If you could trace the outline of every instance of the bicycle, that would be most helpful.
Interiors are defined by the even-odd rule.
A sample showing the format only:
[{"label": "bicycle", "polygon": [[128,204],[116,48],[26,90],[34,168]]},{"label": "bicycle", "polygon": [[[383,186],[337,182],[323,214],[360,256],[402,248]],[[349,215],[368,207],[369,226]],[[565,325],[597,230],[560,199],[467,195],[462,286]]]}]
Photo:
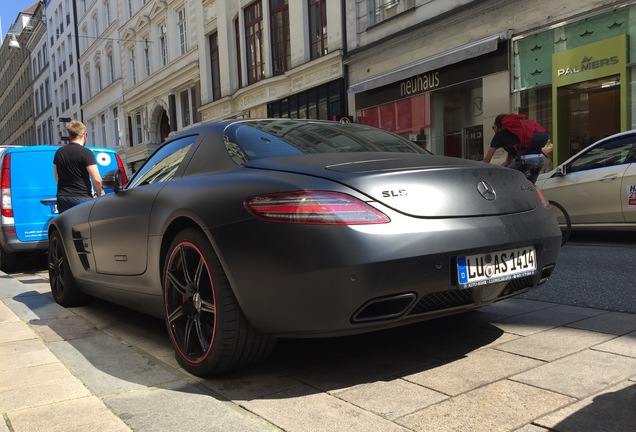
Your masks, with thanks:
[{"label": "bicycle", "polygon": [[550,199],[549,202],[554,213],[562,233],[561,246],[565,245],[569,238],[571,233],[571,220],[569,215],[563,206],[559,203]]}]

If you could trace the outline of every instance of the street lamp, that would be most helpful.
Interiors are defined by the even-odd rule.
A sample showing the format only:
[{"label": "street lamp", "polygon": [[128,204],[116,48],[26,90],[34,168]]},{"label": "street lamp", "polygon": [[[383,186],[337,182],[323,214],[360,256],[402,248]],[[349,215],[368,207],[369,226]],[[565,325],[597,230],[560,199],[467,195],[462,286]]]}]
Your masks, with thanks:
[{"label": "street lamp", "polygon": [[17,50],[21,49],[21,46],[16,37],[15,34],[11,33],[10,36],[10,40],[8,45],[10,49]]}]

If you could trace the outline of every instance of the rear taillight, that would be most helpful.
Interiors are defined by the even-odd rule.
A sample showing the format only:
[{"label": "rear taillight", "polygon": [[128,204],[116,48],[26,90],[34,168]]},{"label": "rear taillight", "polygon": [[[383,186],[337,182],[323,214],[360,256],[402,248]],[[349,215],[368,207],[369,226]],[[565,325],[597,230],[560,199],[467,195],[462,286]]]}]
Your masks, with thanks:
[{"label": "rear taillight", "polygon": [[351,225],[389,223],[390,219],[385,215],[364,202],[346,194],[326,191],[296,191],[292,192],[260,195],[250,198],[244,202],[245,207],[258,218],[272,222],[304,224]]},{"label": "rear taillight", "polygon": [[2,216],[9,217],[13,217],[12,199],[11,195],[10,166],[10,159],[11,153],[5,155],[2,162],[2,166],[0,176],[0,183],[2,198],[1,205],[0,203]]},{"label": "rear taillight", "polygon": [[126,186],[128,182],[128,180],[125,169],[124,168],[123,163],[119,155],[117,153],[116,156],[117,165],[121,173],[122,187]]}]

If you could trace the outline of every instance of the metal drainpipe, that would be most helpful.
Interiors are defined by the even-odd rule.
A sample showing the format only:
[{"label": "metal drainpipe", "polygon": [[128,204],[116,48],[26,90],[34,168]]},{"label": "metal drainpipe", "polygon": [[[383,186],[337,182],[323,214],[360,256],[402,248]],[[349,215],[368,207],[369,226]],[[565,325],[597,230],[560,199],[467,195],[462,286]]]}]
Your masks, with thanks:
[{"label": "metal drainpipe", "polygon": [[[77,34],[75,34],[75,50],[77,69],[77,74],[78,78],[77,81],[79,96],[79,102],[80,106],[79,110],[80,114],[80,121],[84,122],[82,106],[83,105],[82,86],[82,79],[80,63],[79,59],[80,55],[79,46],[79,38]],[[73,21],[74,29],[78,29],[77,8],[77,0],[72,0],[73,8]]]},{"label": "metal drainpipe", "polygon": [[347,37],[346,14],[346,0],[341,0],[341,21],[343,40],[343,53],[342,57],[343,63],[344,93],[344,110],[347,115],[352,115],[349,113],[348,100],[348,89],[349,85],[348,72],[348,65],[344,61],[348,55],[347,44]]}]

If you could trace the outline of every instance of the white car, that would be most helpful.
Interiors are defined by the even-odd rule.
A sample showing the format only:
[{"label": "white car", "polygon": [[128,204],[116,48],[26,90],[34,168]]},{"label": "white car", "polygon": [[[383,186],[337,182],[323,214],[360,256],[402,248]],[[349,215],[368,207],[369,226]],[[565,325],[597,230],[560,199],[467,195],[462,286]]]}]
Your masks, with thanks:
[{"label": "white car", "polygon": [[546,198],[563,205],[570,217],[573,230],[636,230],[636,129],[613,135],[602,139],[587,147],[551,171],[540,175],[536,183]]}]

